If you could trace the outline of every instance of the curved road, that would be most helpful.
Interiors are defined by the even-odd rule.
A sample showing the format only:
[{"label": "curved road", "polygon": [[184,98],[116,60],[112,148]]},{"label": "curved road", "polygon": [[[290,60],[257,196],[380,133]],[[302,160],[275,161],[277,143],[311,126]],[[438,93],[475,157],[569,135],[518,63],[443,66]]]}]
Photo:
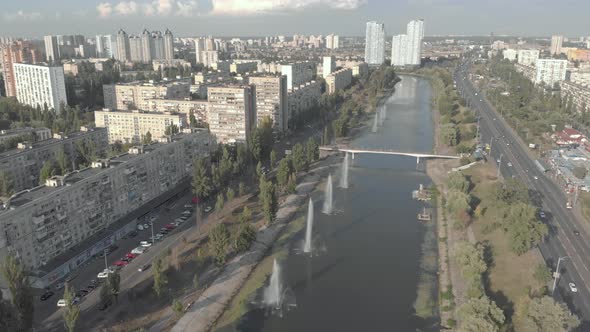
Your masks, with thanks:
[{"label": "curved road", "polygon": [[[590,280],[590,246],[586,241],[588,235],[580,223],[572,211],[566,208],[566,198],[563,191],[553,182],[537,169],[533,159],[529,156],[526,145],[495,111],[487,101],[468,79],[468,71],[471,63],[467,60],[457,67],[454,77],[458,90],[479,117],[481,142],[487,143],[493,140],[491,152],[491,156],[496,162],[501,158],[500,171],[505,178],[515,177],[523,182],[533,191],[532,196],[538,200],[534,203],[548,215],[544,220],[549,227],[550,233],[546,241],[539,246],[541,252],[547,263],[555,269],[559,257],[568,256],[568,260],[562,260],[560,267],[561,275],[554,296],[566,302],[570,307],[583,321],[582,330],[590,329],[590,290],[586,284],[585,280]],[[578,293],[572,293],[567,285],[573,281],[578,289]],[[573,231],[579,231],[581,235],[575,235]]]}]

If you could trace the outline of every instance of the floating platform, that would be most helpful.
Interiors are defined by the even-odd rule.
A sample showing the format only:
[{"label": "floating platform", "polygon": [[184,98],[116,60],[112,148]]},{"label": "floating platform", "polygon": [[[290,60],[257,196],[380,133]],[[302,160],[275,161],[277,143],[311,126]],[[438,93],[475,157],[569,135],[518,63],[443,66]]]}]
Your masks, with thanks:
[{"label": "floating platform", "polygon": [[431,221],[432,217],[432,213],[427,209],[425,207],[421,213],[418,213],[417,218],[420,221]]},{"label": "floating platform", "polygon": [[422,184],[420,184],[420,186],[418,190],[416,190],[412,191],[412,197],[414,200],[423,201],[430,201],[431,199],[431,192],[428,190],[424,188]]}]

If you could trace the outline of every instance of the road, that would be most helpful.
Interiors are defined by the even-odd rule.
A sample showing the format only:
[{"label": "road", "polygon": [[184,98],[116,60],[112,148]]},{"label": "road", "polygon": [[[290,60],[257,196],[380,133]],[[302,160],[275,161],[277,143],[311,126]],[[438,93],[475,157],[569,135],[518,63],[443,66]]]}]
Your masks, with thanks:
[{"label": "road", "polygon": [[[565,301],[570,307],[583,321],[582,330],[590,330],[590,290],[584,280],[590,280],[590,245],[584,240],[589,238],[587,233],[578,220],[571,210],[566,208],[566,196],[562,190],[534,165],[534,161],[528,153],[526,145],[491,106],[487,101],[468,79],[469,60],[458,66],[454,76],[458,90],[479,117],[481,143],[488,143],[492,140],[491,158],[497,163],[501,159],[499,166],[502,174],[506,178],[513,177],[525,183],[532,192],[532,196],[539,208],[543,210],[547,215],[544,220],[549,227],[550,233],[545,242],[538,247],[547,263],[555,269],[559,257],[568,256],[567,260],[561,262],[560,267],[561,276],[558,280],[558,284],[555,293],[556,298]],[[568,285],[571,281],[577,285],[578,293],[572,293]],[[579,235],[575,235],[573,231],[580,231]]]}]

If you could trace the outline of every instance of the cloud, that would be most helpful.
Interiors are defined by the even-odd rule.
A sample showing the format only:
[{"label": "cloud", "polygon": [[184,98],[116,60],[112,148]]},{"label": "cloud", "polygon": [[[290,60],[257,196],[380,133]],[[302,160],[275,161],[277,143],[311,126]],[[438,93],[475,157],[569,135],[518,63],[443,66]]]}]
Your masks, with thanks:
[{"label": "cloud", "polygon": [[278,12],[294,10],[300,10],[314,6],[325,6],[333,9],[348,10],[356,9],[363,5],[367,4],[368,0],[258,0],[254,1],[246,0],[212,0],[213,9],[211,14],[224,15],[238,15],[261,14],[274,12]]},{"label": "cloud", "polygon": [[123,1],[116,3],[107,2],[101,3],[96,7],[99,17],[106,18],[113,16],[130,16],[134,15],[155,16],[192,16],[197,13],[199,7],[197,1],[198,0],[157,0],[153,1],[147,2]]},{"label": "cloud", "polygon": [[19,10],[13,13],[4,13],[3,18],[7,21],[19,21],[17,20],[26,21],[30,21],[37,20],[41,18],[42,18],[42,14],[38,12],[26,12],[22,10]]}]

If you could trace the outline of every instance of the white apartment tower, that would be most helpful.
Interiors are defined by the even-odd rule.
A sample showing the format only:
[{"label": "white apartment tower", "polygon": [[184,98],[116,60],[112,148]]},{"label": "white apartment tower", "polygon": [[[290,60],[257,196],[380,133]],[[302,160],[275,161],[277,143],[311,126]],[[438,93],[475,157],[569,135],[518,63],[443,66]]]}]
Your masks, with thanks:
[{"label": "white apartment tower", "polygon": [[265,117],[269,117],[273,122],[274,131],[286,131],[288,128],[288,121],[289,117],[288,110],[288,101],[287,78],[283,74],[282,76],[272,76],[250,77],[248,82],[255,86],[255,92],[256,118],[259,125]]},{"label": "white apartment tower", "polygon": [[96,38],[96,52],[98,57],[101,58],[113,58],[112,40],[112,36],[110,35],[97,35]]},{"label": "white apartment tower", "polygon": [[220,87],[208,87],[209,112],[208,116],[210,132],[215,136],[217,142],[225,144],[232,143],[247,143],[250,136],[251,132],[256,126],[256,112],[254,104],[253,88],[250,86],[224,86]]},{"label": "white apartment tower", "polygon": [[50,63],[59,61],[60,57],[59,52],[59,47],[57,39],[57,36],[53,36],[49,35],[44,37],[44,39],[46,58],[47,62]]},{"label": "white apartment tower", "polygon": [[144,57],[143,54],[143,42],[142,37],[133,35],[129,36],[128,40],[129,48],[129,53],[128,60],[134,62],[143,62]]},{"label": "white apartment tower", "polygon": [[[141,54],[140,59],[141,57],[141,62],[147,63],[151,62],[154,47],[152,38],[152,34],[146,29],[145,28],[141,36]],[[132,61],[134,61],[133,58]]]},{"label": "white apartment tower", "polygon": [[330,74],[335,71],[336,65],[336,61],[334,56],[324,56],[323,58],[322,71],[322,76],[325,78]]},{"label": "white apartment tower", "polygon": [[421,61],[421,57],[422,41],[424,34],[424,21],[421,19],[417,20],[413,20],[408,23],[407,28],[407,64],[412,65],[420,65]]},{"label": "white apartment tower", "polygon": [[551,55],[560,54],[561,54],[561,51],[564,38],[562,35],[554,35],[553,37],[552,35],[551,42],[550,51]]},{"label": "white apartment tower", "polygon": [[370,65],[380,65],[384,62],[385,58],[385,29],[383,23],[378,23],[374,21],[366,22],[366,29],[365,52],[365,61]]},{"label": "white apartment tower", "polygon": [[123,30],[122,29],[118,31],[116,39],[117,41],[117,49],[116,53],[117,57],[117,60],[125,62],[130,60],[130,46],[128,34]]},{"label": "white apartment tower", "polygon": [[63,66],[49,66],[18,63],[14,63],[13,66],[16,91],[16,95],[19,102],[35,107],[39,106],[43,110],[46,104],[48,109],[54,109],[58,114],[61,110],[61,104],[67,104]]},{"label": "white apartment tower", "polygon": [[164,36],[164,58],[168,60],[170,60],[174,59],[174,42],[173,44],[174,38],[172,32],[168,29],[166,29]]},{"label": "white apartment tower", "polygon": [[407,35],[403,34],[393,36],[392,41],[392,48],[391,65],[396,66],[403,66],[406,64],[407,44]]},{"label": "white apartment tower", "polygon": [[339,47],[339,37],[338,35],[330,34],[327,36],[326,37],[326,48],[329,49],[338,49]]}]

